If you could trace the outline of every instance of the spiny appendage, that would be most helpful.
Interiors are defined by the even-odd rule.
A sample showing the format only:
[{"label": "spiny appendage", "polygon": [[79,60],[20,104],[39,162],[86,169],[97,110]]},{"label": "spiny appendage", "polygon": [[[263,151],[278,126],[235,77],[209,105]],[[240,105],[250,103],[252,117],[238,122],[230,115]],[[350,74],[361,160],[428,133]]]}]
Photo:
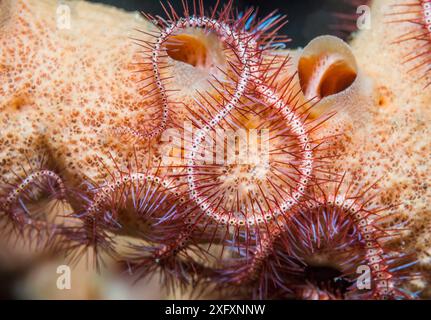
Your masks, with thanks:
[{"label": "spiny appendage", "polygon": [[[224,45],[233,52],[235,59],[228,62],[232,69],[224,74],[229,81],[229,86],[216,79],[214,86],[215,95],[198,93],[195,106],[188,108],[191,112],[195,111],[200,123],[199,128],[187,153],[187,178],[191,196],[195,203],[209,215],[210,210],[216,221],[236,226],[263,224],[273,216],[287,211],[300,197],[305,188],[312,170],[312,154],[311,145],[303,142],[308,138],[298,115],[294,114],[292,110],[265,82],[267,75],[262,73],[262,69],[269,74],[270,64],[265,65],[262,61],[262,55],[264,51],[271,47],[271,39],[276,38],[274,30],[268,31],[280,22],[280,17],[271,15],[262,21],[256,21],[251,10],[236,20],[230,17],[230,4],[221,11],[218,19],[214,19],[216,8],[212,13],[210,18],[204,16],[202,12],[191,16],[187,7],[184,8],[186,18],[177,18],[177,14],[166,12],[170,19],[167,21],[160,18],[148,17],[160,26],[161,31],[155,36],[154,42],[147,44],[151,60],[148,64],[153,67],[156,78],[157,90],[162,92],[164,88],[159,78],[159,58],[162,46],[170,37],[179,31],[188,28],[203,28],[216,34]],[[196,185],[194,168],[199,167],[196,158],[203,141],[209,137],[212,131],[218,127],[227,128],[221,124],[230,121],[233,117],[231,113],[242,109],[238,106],[248,87],[253,87],[254,92],[249,95],[257,94],[262,99],[264,104],[275,106],[285,119],[288,129],[297,140],[294,144],[303,147],[304,160],[297,166],[291,166],[301,174],[296,183],[299,192],[294,193],[280,205],[281,209],[272,212],[268,211],[261,217],[255,218],[249,216],[245,218],[230,213],[224,214],[214,209],[215,204],[211,204],[199,192],[200,187]],[[265,202],[274,201],[272,198]],[[199,6],[203,8],[202,1]],[[223,203],[218,205],[223,208]]]},{"label": "spiny appendage", "polygon": [[[119,213],[119,210],[111,207],[112,205],[120,209],[125,202],[133,195],[136,208],[136,212],[141,211],[139,205],[144,205],[145,213],[148,217],[152,217],[157,210],[160,203],[150,207],[150,201],[155,192],[161,187],[166,191],[170,187],[172,182],[166,179],[162,179],[152,174],[143,172],[136,173],[124,173],[117,177],[114,177],[114,181],[103,184],[101,187],[92,188],[95,193],[92,201],[86,210],[86,215],[103,216],[103,219],[108,220],[116,219],[119,217],[112,217],[111,212]],[[155,201],[162,200],[160,195]],[[151,191],[151,194],[146,194]],[[136,203],[137,200],[141,203]]]},{"label": "spiny appendage", "polygon": [[[222,115],[215,115],[203,107],[199,111],[194,113],[190,110],[196,127],[201,128],[197,133],[189,148],[185,151],[187,164],[186,171],[190,197],[196,204],[185,211],[192,215],[205,215],[209,217],[209,223],[228,226],[229,231],[225,233],[225,237],[232,232],[238,239],[239,229],[245,229],[250,237],[261,228],[265,228],[279,217],[289,215],[289,210],[302,199],[310,180],[319,181],[317,177],[323,169],[318,165],[312,166],[324,161],[324,156],[319,157],[314,155],[324,149],[325,141],[313,141],[310,135],[322,125],[327,118],[309,122],[307,116],[310,106],[306,107],[307,103],[302,104],[297,102],[298,93],[293,88],[293,76],[281,81],[275,87],[277,76],[285,67],[289,60],[287,56],[278,68],[252,59],[252,65],[250,77],[246,87],[242,101],[236,101],[236,106],[225,119]],[[261,139],[260,154],[258,150],[257,141],[254,142],[255,150],[246,156],[253,157],[252,161],[245,164],[240,159],[237,163],[227,164],[207,164],[206,159],[198,160],[198,156],[208,145],[208,139],[219,148],[216,140],[220,141],[218,130],[234,129],[240,128],[246,131],[251,128],[260,132],[269,131],[270,135]],[[237,152],[241,155],[242,150],[231,150],[216,150],[216,155],[227,154],[224,161]],[[219,110],[221,105],[214,105],[210,110]],[[212,116],[212,121],[206,121]],[[268,148],[262,147],[268,143]],[[265,158],[267,152],[269,159]],[[267,68],[272,68],[270,73]]]},{"label": "spiny appendage", "polygon": [[[175,104],[169,95],[172,90],[167,90],[168,80],[172,79],[172,72],[168,72],[172,65],[166,47],[181,44],[181,40],[176,36],[192,28],[204,30],[205,34],[214,33],[222,43],[227,60],[227,64],[237,71],[234,87],[234,92],[229,94],[230,98],[219,112],[220,117],[224,117],[234,108],[236,103],[242,96],[250,74],[250,58],[272,48],[274,43],[278,43],[285,38],[274,35],[283,24],[284,17],[271,15],[260,21],[255,21],[255,16],[252,9],[237,17],[232,16],[232,0],[218,12],[218,4],[206,17],[204,8],[203,1],[194,2],[194,13],[190,10],[187,3],[183,2],[184,16],[180,18],[170,5],[170,11],[163,5],[167,19],[144,14],[158,29],[154,32],[142,32],[151,40],[136,40],[144,49],[144,61],[136,63],[143,68],[138,72],[146,72],[151,71],[152,75],[140,80],[147,83],[141,90],[149,90],[145,95],[145,100],[159,95],[159,100],[162,105],[161,124],[144,135],[150,138],[157,136],[167,127],[167,123],[173,120],[170,116],[172,110],[171,106]],[[224,73],[234,73],[225,69]]]},{"label": "spiny appendage", "polygon": [[2,188],[0,197],[1,201],[0,207],[0,211],[6,218],[6,228],[10,235],[17,232],[23,236],[27,235],[30,239],[22,239],[27,240],[31,243],[33,238],[42,238],[47,236],[52,237],[63,223],[59,221],[59,217],[67,214],[65,207],[68,201],[68,197],[66,187],[61,177],[53,171],[40,168],[32,168],[33,173],[24,171],[25,177],[15,174],[19,182],[5,184]]},{"label": "spiny appendage", "polygon": [[[325,195],[317,201],[309,202],[306,207],[298,209],[298,213],[292,221],[287,238],[289,243],[296,242],[296,246],[290,245],[288,249],[296,266],[292,269],[303,270],[296,274],[296,279],[301,279],[301,273],[304,280],[309,280],[308,285],[293,286],[299,292],[313,296],[319,295],[327,298],[360,299],[409,299],[414,297],[402,288],[403,282],[414,277],[413,272],[406,270],[415,263],[410,256],[392,251],[387,242],[399,236],[403,229],[396,227],[385,228],[383,224],[394,218],[390,215],[386,216],[381,214],[387,209],[378,209],[372,208],[367,204],[372,198],[367,200],[363,197],[349,197],[336,192],[330,195]],[[358,287],[358,267],[368,266],[370,273],[370,287],[362,292]],[[311,287],[309,283],[315,283]]]},{"label": "spiny appendage", "polygon": [[[218,270],[213,280],[222,288],[231,288],[238,285],[242,288],[247,288],[244,293],[260,298],[339,299],[412,299],[415,295],[403,288],[408,280],[413,280],[417,275],[408,268],[416,263],[412,255],[398,253],[389,248],[390,241],[399,236],[403,230],[402,226],[383,227],[395,217],[391,216],[383,216],[384,209],[371,208],[368,203],[372,198],[365,199],[363,193],[351,197],[341,194],[337,191],[328,195],[320,189],[318,198],[316,193],[308,200],[295,207],[289,222],[260,236],[255,243],[253,251],[247,248],[240,251],[240,257],[234,264],[226,265]],[[359,267],[367,267],[370,272],[370,286],[361,291],[357,286]]]},{"label": "spiny appendage", "polygon": [[210,278],[220,292],[229,293],[229,295],[241,299],[276,299],[281,297],[286,298],[293,298],[293,290],[287,287],[289,282],[285,275],[283,268],[283,262],[274,247],[274,243],[279,236],[280,227],[267,233],[263,231],[259,238],[256,237],[252,247],[251,245],[241,247],[239,252],[237,249],[232,250],[232,258],[223,260],[219,268],[215,269],[211,275]]},{"label": "spiny appendage", "polygon": [[110,134],[114,136],[119,136],[124,137],[126,141],[132,144],[136,144],[146,140],[148,139],[148,135],[146,133],[128,126],[121,126],[113,128],[110,132]]},{"label": "spiny appendage", "polygon": [[[208,172],[200,174],[199,169],[203,167],[196,159],[203,147],[204,140],[209,138],[211,133],[219,128],[223,129],[235,127],[248,129],[247,125],[239,119],[245,118],[248,122],[247,114],[258,113],[249,107],[242,107],[241,100],[233,96],[228,112],[220,105],[215,105],[210,108],[201,107],[195,116],[202,125],[196,134],[190,150],[187,154],[187,178],[191,197],[196,203],[199,209],[218,223],[239,227],[263,225],[272,219],[287,212],[301,197],[305,190],[313,170],[313,151],[308,135],[309,131],[305,128],[302,115],[291,103],[296,96],[290,86],[292,79],[288,79],[287,85],[280,85],[284,90],[280,96],[271,86],[275,77],[271,78],[268,74],[277,75],[277,70],[268,73],[268,66],[262,63],[263,59],[261,55],[255,54],[249,58],[249,75],[240,86],[244,93],[244,97],[250,100],[249,104],[256,104],[256,99],[261,100],[257,103],[263,105],[270,109],[275,109],[274,114],[283,120],[284,129],[276,128],[285,131],[285,137],[291,138],[290,145],[301,149],[294,152],[296,158],[300,158],[299,164],[291,165],[296,171],[292,180],[292,174],[280,171],[276,174],[288,176],[288,191],[292,189],[291,183],[293,179],[296,185],[289,196],[283,196],[281,201],[277,203],[280,191],[269,192],[270,197],[266,198],[265,192],[261,190],[259,182],[255,192],[263,195],[264,200],[261,205],[250,195],[234,186],[223,186],[230,187],[229,193],[237,192],[229,197],[236,197],[236,204],[222,203],[226,200],[224,196],[219,197],[213,192],[210,197],[203,194],[202,189],[210,187],[214,189],[217,185],[202,186],[198,178],[202,180],[208,180]],[[281,64],[278,71],[284,68],[289,59],[287,57]],[[273,151],[288,154],[293,152],[274,148]],[[255,43],[249,42],[245,44],[252,51]],[[270,170],[271,164],[263,163],[264,170]],[[203,116],[207,114],[213,117],[209,121]],[[246,198],[245,202],[251,202],[244,205],[239,198]],[[244,214],[247,208],[254,212]],[[274,210],[261,207],[272,207],[277,206]],[[266,110],[262,110],[263,117]],[[272,163],[279,162],[279,158]],[[263,127],[258,129],[271,129]],[[273,185],[269,188],[277,188]],[[229,191],[225,188],[223,192]],[[282,195],[286,191],[281,191]]]},{"label": "spiny appendage", "polygon": [[[99,270],[103,262],[103,258],[107,255],[123,263],[129,270],[139,275],[138,280],[144,276],[152,276],[159,268],[165,272],[166,278],[164,284],[165,288],[173,288],[173,282],[184,285],[192,280],[192,268],[195,264],[187,254],[191,251],[197,256],[200,251],[198,246],[194,246],[189,240],[194,229],[192,223],[184,224],[189,220],[178,219],[177,207],[184,202],[174,185],[175,181],[162,176],[160,166],[149,169],[141,169],[140,162],[135,152],[133,161],[128,164],[126,170],[121,170],[119,165],[111,155],[111,159],[115,162],[115,172],[109,171],[102,160],[102,167],[108,171],[109,180],[102,184],[86,182],[87,191],[83,199],[84,206],[76,216],[82,222],[76,227],[64,229],[64,238],[69,244],[65,251],[74,259],[79,259],[89,248],[93,250],[95,266]],[[127,241],[119,248],[120,236],[127,236]]]},{"label": "spiny appendage", "polygon": [[63,226],[59,232],[59,239],[56,244],[59,249],[70,264],[76,264],[81,261],[85,257],[87,263],[91,264],[91,267],[99,272],[106,267],[106,259],[117,259],[116,240],[112,233],[99,222],[98,220],[91,216],[86,216],[73,219],[74,218],[69,216],[69,220],[76,220],[65,226]]},{"label": "spiny appendage", "polygon": [[87,248],[92,248],[96,255],[106,253],[111,256],[117,258],[115,235],[121,235],[126,234],[130,236],[145,239],[149,241],[156,241],[165,237],[162,231],[155,227],[162,221],[176,214],[176,203],[168,190],[171,182],[149,172],[119,172],[115,175],[111,175],[112,180],[100,185],[87,183],[87,191],[83,201],[84,205],[75,216],[79,223],[75,226],[63,229],[64,237],[70,244],[66,251],[74,255],[78,249]]},{"label": "spiny appendage", "polygon": [[5,200],[3,204],[3,211],[10,211],[12,206],[17,202],[20,196],[22,196],[25,191],[29,189],[30,186],[38,183],[38,180],[42,180],[44,178],[52,179],[58,184],[59,190],[59,195],[65,199],[66,190],[62,180],[55,172],[47,170],[41,170],[31,174],[27,177],[15,188],[11,191],[9,195]]},{"label": "spiny appendage", "polygon": [[413,48],[410,54],[405,57],[403,63],[411,63],[416,62],[411,66],[410,72],[420,72],[420,79],[425,79],[427,87],[431,85],[431,10],[431,0],[413,0],[413,2],[393,5],[393,11],[388,15],[390,16],[389,23],[409,23],[413,25],[414,29],[402,35],[394,41],[395,44],[403,42],[416,43]]},{"label": "spiny appendage", "polygon": [[[233,128],[242,128],[247,129],[245,122],[249,121],[247,114],[252,114],[251,107],[241,107],[241,96],[248,91],[247,86],[257,90],[249,96],[259,95],[264,105],[275,106],[280,109],[286,119],[286,124],[293,133],[305,134],[305,130],[299,128],[302,124],[290,110],[288,106],[262,81],[259,65],[261,57],[254,55],[242,68],[248,69],[246,78],[241,78],[239,84],[240,92],[236,91],[227,107],[218,105],[214,106],[207,113],[202,107],[202,112],[196,113],[197,120],[204,125],[198,131],[186,156],[187,160],[187,177],[190,195],[197,205],[199,209],[218,223],[234,226],[258,225],[263,224],[268,220],[272,219],[274,215],[280,214],[279,210],[274,213],[267,211],[263,214],[262,209],[256,209],[260,216],[255,220],[254,214],[241,214],[242,210],[247,210],[248,203],[244,205],[240,199],[244,197],[238,193],[244,193],[246,202],[250,201],[251,208],[257,206],[247,193],[235,186],[229,186],[221,179],[214,184],[208,183],[209,171],[214,168],[200,164],[196,159],[204,146],[204,140],[211,138],[211,133],[216,132],[218,128],[224,129]],[[246,171],[245,180],[254,180],[254,176],[260,173],[252,172],[259,169],[267,172],[269,165],[266,160],[262,160],[247,168],[238,165],[227,167],[215,166],[216,170],[223,170],[225,174],[230,171],[236,185],[239,179],[243,180],[238,171]],[[289,199],[281,205],[283,211],[287,211],[289,205],[293,205],[293,200]],[[236,204],[224,195],[227,191],[235,194],[228,196],[236,198]],[[203,117],[206,113],[212,118],[209,122]],[[265,150],[261,150],[261,159],[265,158]],[[263,144],[267,144],[270,138],[264,138]],[[211,191],[211,195],[204,195],[204,191]],[[214,193],[213,188],[220,188],[219,192]],[[308,162],[310,174],[312,164]],[[261,130],[269,128],[256,126]],[[253,46],[249,42],[243,46]],[[298,180],[302,182],[306,179],[302,177]],[[310,150],[307,157],[312,158]],[[252,192],[263,192],[257,189]],[[216,114],[212,114],[211,110],[215,110]],[[259,158],[258,154],[252,156]],[[221,177],[220,173],[214,174]],[[293,196],[298,198],[298,193]]]},{"label": "spiny appendage", "polygon": [[[141,44],[146,51],[145,52],[147,61],[139,64],[148,68],[141,70],[142,71],[153,70],[153,82],[157,86],[144,97],[148,99],[148,94],[152,95],[156,94],[160,95],[160,100],[162,104],[162,117],[161,124],[155,129],[147,135],[151,138],[158,135],[166,128],[169,117],[170,105],[173,103],[169,101],[168,92],[164,83],[169,78],[164,78],[168,72],[169,64],[168,55],[166,51],[166,45],[171,37],[188,28],[203,28],[207,32],[211,31],[216,33],[221,40],[223,42],[233,50],[242,64],[247,65],[248,53],[241,40],[241,35],[229,25],[224,22],[228,13],[227,8],[221,12],[218,19],[205,17],[203,14],[199,16],[189,16],[186,10],[186,17],[182,18],[178,18],[176,14],[172,13],[172,16],[166,11],[169,18],[168,22],[160,17],[147,16],[157,26],[159,30],[156,35],[147,32],[143,32],[152,38],[152,41],[140,40]],[[242,83],[247,76],[247,71],[245,68],[239,82]],[[242,96],[241,90],[239,88],[237,96]],[[167,61],[160,62],[162,57]],[[230,105],[225,107],[228,111]],[[162,75],[162,69],[165,75]],[[149,79],[143,79],[144,82]]]},{"label": "spiny appendage", "polygon": [[[273,121],[267,121],[264,117],[242,114],[243,121],[231,121],[240,128],[244,128],[244,135],[242,143],[246,144],[248,140],[244,122],[255,121],[256,136],[251,145],[242,145],[240,151],[236,148],[224,150],[224,145],[217,145],[217,154],[225,154],[221,164],[206,164],[204,160],[197,159],[196,155],[204,149],[205,145],[196,146],[191,152],[187,168],[187,174],[190,196],[204,213],[220,224],[234,226],[247,226],[264,225],[278,216],[284,214],[302,197],[312,172],[313,152],[306,130],[299,119],[290,113],[288,123],[279,113],[270,111],[268,107],[254,108],[267,114]],[[263,133],[258,140],[257,133]],[[249,152],[242,157],[242,151]],[[217,141],[219,137],[215,136],[213,140]],[[235,157],[238,151],[240,152],[239,157]],[[209,141],[208,135],[205,141]],[[265,129],[268,134],[264,135]],[[263,150],[259,150],[261,145]],[[232,163],[228,162],[233,159]]]},{"label": "spiny appendage", "polygon": [[194,224],[185,222],[181,219],[176,219],[176,221],[170,220],[169,223],[163,223],[156,226],[162,229],[165,234],[165,238],[157,243],[152,242],[144,245],[140,244],[130,246],[131,252],[123,256],[121,261],[127,270],[136,277],[136,281],[150,278],[158,274],[163,287],[169,291],[175,291],[177,288],[184,289],[190,285],[196,285],[200,278],[205,277],[206,268],[202,262],[207,260],[207,256],[208,252],[195,241],[202,241],[197,237]]},{"label": "spiny appendage", "polygon": [[[203,134],[199,130],[186,153],[186,174],[190,197],[196,204],[187,210],[196,214],[204,214],[217,224],[230,226],[234,229],[246,229],[253,232],[260,227],[264,228],[278,217],[288,215],[291,208],[301,200],[310,181],[318,182],[318,174],[322,170],[319,165],[312,166],[324,161],[324,157],[314,156],[324,148],[324,141],[314,141],[310,136],[326,119],[318,119],[314,122],[307,121],[307,108],[296,100],[298,93],[293,89],[292,76],[278,85],[279,95],[268,85],[269,81],[264,81],[266,75],[253,74],[250,78],[249,88],[245,91],[244,101],[237,103],[237,107],[224,119],[217,116],[207,125],[209,129]],[[238,128],[244,130],[246,145],[231,149],[224,149],[224,144],[220,144],[220,136],[219,129],[225,130]],[[216,146],[215,156],[225,155],[221,163],[206,163],[207,159],[198,159],[208,146]],[[205,117],[210,114],[203,111],[194,115],[194,124],[205,123]],[[256,134],[262,135],[259,139],[252,139],[248,129],[254,129]],[[236,160],[229,164],[230,159]],[[260,72],[260,68],[253,72]]]},{"label": "spiny appendage", "polygon": [[[126,229],[125,235],[135,237],[134,241],[129,241],[127,248],[118,258],[121,265],[139,281],[158,274],[163,288],[173,292],[177,288],[184,289],[192,284],[196,285],[209,269],[202,263],[208,260],[208,252],[204,244],[209,244],[214,236],[210,229],[202,230],[200,221],[200,217],[190,218],[181,214],[181,209],[187,207],[186,200],[181,195],[173,180],[168,179],[164,180],[149,174],[143,176],[132,174],[127,178],[120,179],[124,183],[135,182],[129,186],[129,192],[121,188],[123,198],[133,199],[133,205],[120,205],[124,208],[134,208],[127,215],[136,215],[140,221],[132,220],[135,228],[144,225],[139,232],[133,231],[121,222],[126,220],[120,216],[127,213],[123,211],[111,211],[119,214],[110,214],[110,217],[117,216],[117,223],[122,224],[121,229]],[[93,210],[101,211],[95,207],[101,207],[100,202],[111,203],[111,201],[103,200],[106,194],[112,194],[117,189],[121,183],[112,183],[100,192],[101,197],[94,201]],[[136,190],[140,187],[135,184],[142,184],[141,191]],[[115,206],[118,207],[118,200],[114,200]],[[117,229],[116,234],[122,234],[122,231]],[[126,203],[121,199],[119,203]]]}]

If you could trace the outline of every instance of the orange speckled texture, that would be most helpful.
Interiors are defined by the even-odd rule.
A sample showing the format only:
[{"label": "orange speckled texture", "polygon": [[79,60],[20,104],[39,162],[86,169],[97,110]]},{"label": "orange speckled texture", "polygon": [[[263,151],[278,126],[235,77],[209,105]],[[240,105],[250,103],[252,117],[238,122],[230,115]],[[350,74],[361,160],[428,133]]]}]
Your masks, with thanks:
[{"label": "orange speckled texture", "polygon": [[[26,155],[49,154],[50,159],[64,169],[64,175],[77,184],[85,175],[97,180],[104,178],[98,165],[97,157],[101,157],[115,172],[109,153],[120,163],[129,158],[134,148],[112,134],[112,128],[126,124],[138,128],[146,118],[145,108],[152,105],[154,101],[143,101],[137,82],[139,78],[132,63],[137,61],[140,49],[129,37],[146,37],[133,29],[148,29],[149,25],[139,16],[105,6],[76,1],[70,2],[72,25],[71,30],[59,30],[56,25],[57,1],[49,0],[11,1],[6,23],[0,30],[0,177],[5,180],[13,179],[12,171],[20,172],[20,165],[27,162]],[[359,185],[375,182],[379,177],[379,195],[374,201],[377,205],[386,206],[400,203],[393,211],[411,219],[410,227],[412,231],[403,238],[403,247],[420,252],[420,263],[417,267],[431,275],[431,217],[430,213],[431,193],[431,149],[430,126],[431,88],[424,89],[426,81],[416,81],[407,71],[407,67],[399,62],[410,52],[409,44],[390,45],[392,41],[414,26],[406,24],[388,26],[385,22],[390,5],[410,0],[374,0],[372,8],[372,29],[359,32],[351,44],[359,69],[371,83],[375,99],[370,107],[365,108],[354,100],[349,101],[349,110],[337,110],[352,131],[347,131],[339,157],[332,168],[340,172],[348,171],[348,177]],[[425,290],[425,296],[431,296],[427,282],[416,283]],[[146,143],[138,146],[138,153],[146,154],[148,150]],[[355,116],[366,114],[366,121],[357,122]],[[185,70],[179,77],[186,77],[189,73]],[[156,150],[159,145],[155,144],[151,147]]]},{"label": "orange speckled texture", "polygon": [[[138,120],[146,103],[141,99],[133,72],[133,55],[138,50],[129,37],[134,28],[145,26],[145,22],[114,9],[101,6],[91,6],[83,2],[74,2],[70,4],[73,27],[69,30],[59,30],[56,25],[56,11],[57,5],[55,1],[18,1],[10,7],[10,16],[0,35],[1,58],[0,63],[2,67],[0,94],[2,98],[0,103],[2,130],[0,145],[2,165],[1,173],[4,178],[14,166],[23,161],[22,154],[47,153],[73,176],[86,175],[92,176],[92,172],[86,169],[93,167],[94,155],[107,154],[109,137],[113,127],[130,121],[134,126]],[[89,14],[81,15],[82,11]]]}]

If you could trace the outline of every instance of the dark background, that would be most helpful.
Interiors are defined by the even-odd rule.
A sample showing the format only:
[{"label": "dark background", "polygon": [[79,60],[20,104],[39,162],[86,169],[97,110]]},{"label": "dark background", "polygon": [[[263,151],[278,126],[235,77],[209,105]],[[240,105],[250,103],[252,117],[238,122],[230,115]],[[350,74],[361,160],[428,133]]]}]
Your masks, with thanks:
[{"label": "dark background", "polygon": [[[290,36],[293,40],[289,45],[290,47],[305,46],[310,40],[319,35],[326,34],[332,34],[345,37],[347,35],[337,32],[334,26],[338,21],[334,14],[341,12],[350,14],[354,17],[356,8],[348,4],[353,0],[249,0],[235,0],[234,5],[240,10],[250,7],[258,7],[261,17],[277,9],[279,13],[288,15],[289,23],[281,32]],[[92,2],[100,2],[108,4],[131,11],[144,11],[153,14],[157,14],[165,16],[158,0],[89,0]],[[181,0],[171,0],[172,4],[180,14],[182,11]],[[204,0],[205,7],[209,8],[214,6],[217,0]],[[368,2],[364,0],[364,3]]]}]

